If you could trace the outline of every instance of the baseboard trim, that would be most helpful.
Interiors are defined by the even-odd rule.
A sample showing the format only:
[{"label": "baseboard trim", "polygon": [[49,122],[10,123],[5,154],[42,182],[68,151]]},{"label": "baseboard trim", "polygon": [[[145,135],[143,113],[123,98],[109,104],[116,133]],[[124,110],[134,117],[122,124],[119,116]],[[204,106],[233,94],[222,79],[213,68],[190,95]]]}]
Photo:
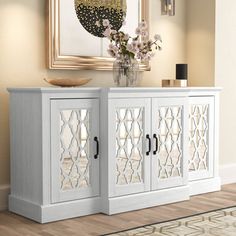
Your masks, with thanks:
[{"label": "baseboard trim", "polygon": [[0,185],[0,211],[7,210],[8,208],[8,196],[10,192],[10,186],[8,185]]},{"label": "baseboard trim", "polygon": [[24,216],[33,220],[40,223],[47,223],[66,219],[83,216],[94,214],[101,212],[101,201],[100,197],[97,197],[66,202],[58,203],[47,205],[42,206],[31,202],[20,199],[14,196],[10,195],[9,198],[9,211]]},{"label": "baseboard trim", "polygon": [[206,193],[220,191],[221,187],[221,181],[219,177],[215,178],[212,178],[200,180],[193,181],[189,183],[190,189],[190,196],[192,196]]},{"label": "baseboard trim", "polygon": [[235,183],[236,183],[236,163],[232,163],[234,164],[220,166],[219,170],[219,174],[221,179],[222,185],[230,184]]},{"label": "baseboard trim", "polygon": [[137,194],[118,197],[113,198],[109,198],[107,202],[108,206],[108,207],[104,208],[109,210],[108,211],[102,213],[105,213],[109,215],[117,214],[123,212],[131,211],[136,210],[152,207],[177,202],[188,200],[189,200],[189,186],[180,186],[182,187],[177,187],[144,193]]}]

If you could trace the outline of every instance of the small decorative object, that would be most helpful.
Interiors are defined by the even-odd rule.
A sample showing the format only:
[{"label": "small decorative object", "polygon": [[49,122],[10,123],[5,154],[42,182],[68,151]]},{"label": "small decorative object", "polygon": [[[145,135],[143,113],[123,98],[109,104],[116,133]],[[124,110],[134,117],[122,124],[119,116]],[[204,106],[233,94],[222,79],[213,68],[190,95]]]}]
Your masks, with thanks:
[{"label": "small decorative object", "polygon": [[139,67],[138,61],[136,59],[132,59],[129,57],[125,56],[121,59],[117,59],[114,61],[113,68],[113,76],[115,84],[120,87],[125,87],[136,86],[138,81]]},{"label": "small decorative object", "polygon": [[111,0],[74,0],[76,13],[79,20],[82,25],[87,31],[95,36],[100,37],[104,37],[103,33],[105,29],[105,28],[102,24],[101,19],[105,18],[109,20],[113,27],[113,29],[118,30],[121,28],[123,22],[126,15],[127,7],[126,0],[121,0],[117,1]]},{"label": "small decorative object", "polygon": [[176,64],[176,80],[162,80],[162,87],[187,87],[188,85],[188,80],[187,82],[188,76],[188,65],[186,64]]},{"label": "small decorative object", "polygon": [[187,80],[188,78],[188,65],[186,64],[176,64],[176,79],[179,80]]},{"label": "small decorative object", "polygon": [[187,87],[187,80],[162,80],[162,87]]},{"label": "small decorative object", "polygon": [[86,84],[90,81],[92,80],[87,78],[71,79],[46,79],[46,78],[43,80],[50,84],[55,86],[66,87],[72,87],[81,86]]},{"label": "small decorative object", "polygon": [[175,0],[161,0],[161,9],[162,15],[166,15],[173,16],[175,15]]},{"label": "small decorative object", "polygon": [[139,66],[139,62],[150,61],[154,55],[154,50],[162,49],[159,44],[161,41],[162,43],[161,36],[157,34],[154,36],[154,40],[149,39],[148,30],[148,26],[146,22],[142,21],[137,28],[135,33],[135,37],[132,37],[128,34],[121,31],[116,31],[110,23],[108,19],[103,19],[103,25],[106,29],[103,34],[110,40],[110,44],[108,49],[108,53],[115,59],[113,66],[114,81],[117,86],[135,86],[138,84]]}]

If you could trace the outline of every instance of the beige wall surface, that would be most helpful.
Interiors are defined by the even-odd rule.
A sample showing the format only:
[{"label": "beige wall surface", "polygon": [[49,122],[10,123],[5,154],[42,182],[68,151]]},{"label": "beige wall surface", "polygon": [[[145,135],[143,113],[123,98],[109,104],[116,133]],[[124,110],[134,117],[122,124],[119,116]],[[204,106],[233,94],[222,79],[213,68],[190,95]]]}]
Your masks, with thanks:
[{"label": "beige wall surface", "polygon": [[221,95],[220,120],[221,118],[220,127],[220,150],[221,164],[227,164],[236,163],[236,152],[235,154],[236,138],[235,136],[236,132],[236,65],[236,16],[235,12],[236,6],[236,0],[216,0],[216,61],[215,82],[216,86],[220,86],[223,87],[223,91]]},{"label": "beige wall surface", "polygon": [[189,66],[189,77],[191,86],[214,86],[215,48],[215,0],[186,0],[187,8],[187,59]]},{"label": "beige wall surface", "polygon": [[[58,78],[56,77],[71,78],[75,78],[81,76],[86,76],[93,79],[89,86],[113,86],[112,77],[112,72],[84,71],[51,71],[47,69],[45,63],[46,59],[45,44],[45,24],[46,14],[45,7],[47,0],[0,0],[0,112],[0,181],[0,185],[9,183],[9,116],[8,112],[9,98],[6,87],[24,87],[47,86],[43,81],[43,77]],[[155,33],[161,33],[163,40],[163,50],[157,53],[156,57],[152,62],[152,72],[145,72],[141,84],[144,86],[159,86],[161,79],[174,78],[175,70],[175,64],[186,62],[186,29],[185,0],[177,0],[176,16],[172,17],[164,16],[160,16],[160,1],[154,0],[150,0],[150,8],[151,36]]]}]

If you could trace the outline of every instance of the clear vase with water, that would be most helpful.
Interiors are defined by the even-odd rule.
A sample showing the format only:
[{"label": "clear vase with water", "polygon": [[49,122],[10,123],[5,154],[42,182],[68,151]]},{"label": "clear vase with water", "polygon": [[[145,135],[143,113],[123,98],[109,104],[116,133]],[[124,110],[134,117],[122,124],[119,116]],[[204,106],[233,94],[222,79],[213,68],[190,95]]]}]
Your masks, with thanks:
[{"label": "clear vase with water", "polygon": [[137,60],[129,57],[123,57],[119,59],[117,59],[115,60],[113,66],[113,76],[116,86],[121,87],[134,87],[138,85],[139,79],[139,64]]}]

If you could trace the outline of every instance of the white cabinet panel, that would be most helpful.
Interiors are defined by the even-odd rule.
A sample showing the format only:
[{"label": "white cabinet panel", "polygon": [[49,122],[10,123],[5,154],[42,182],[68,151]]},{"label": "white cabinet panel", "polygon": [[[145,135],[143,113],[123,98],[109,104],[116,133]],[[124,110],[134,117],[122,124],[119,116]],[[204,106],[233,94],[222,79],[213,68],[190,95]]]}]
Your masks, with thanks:
[{"label": "white cabinet panel", "polygon": [[189,100],[189,132],[188,136],[189,140],[188,144],[189,158],[188,162],[189,176],[190,180],[195,180],[213,177],[213,167],[214,165],[213,160],[214,152],[213,154],[214,148],[214,97],[191,97]]},{"label": "white cabinet panel", "polygon": [[187,176],[186,147],[185,149],[186,141],[186,127],[187,129],[186,123],[187,106],[186,99],[178,98],[157,98],[152,100],[152,135],[154,139],[154,148],[152,162],[152,190],[160,189],[179,186],[183,185],[187,183]]},{"label": "white cabinet panel", "polygon": [[110,180],[110,190],[111,188],[110,196],[117,196],[147,191],[149,190],[150,182],[150,176],[149,172],[150,168],[150,151],[148,154],[149,139],[145,137],[150,134],[150,99],[116,99],[110,100],[109,109],[109,138],[110,142],[109,147],[110,168],[109,172]]},{"label": "white cabinet panel", "polygon": [[99,194],[99,161],[96,155],[95,145],[97,147],[98,133],[99,102],[95,99],[76,99],[72,100],[51,100],[51,141],[52,145],[51,149],[52,155],[52,202],[57,202],[95,196]]}]

